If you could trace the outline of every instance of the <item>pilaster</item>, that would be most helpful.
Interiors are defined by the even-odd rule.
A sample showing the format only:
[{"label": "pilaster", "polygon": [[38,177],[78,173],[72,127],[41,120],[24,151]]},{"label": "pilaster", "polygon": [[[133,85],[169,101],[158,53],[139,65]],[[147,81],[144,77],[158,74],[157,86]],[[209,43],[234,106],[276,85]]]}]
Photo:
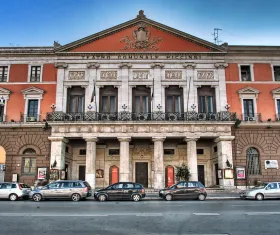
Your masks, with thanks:
[{"label": "pilaster", "polygon": [[197,181],[198,179],[197,162],[197,156],[196,143],[198,139],[199,138],[185,138],[185,140],[187,143],[187,165],[189,168],[191,174],[190,179],[192,181]]},{"label": "pilaster", "polygon": [[[162,69],[164,66],[164,64],[162,63],[152,63],[151,66],[151,68],[153,68],[153,89],[153,98],[152,107],[152,111],[156,111],[157,109],[157,105],[160,104],[161,106],[165,106],[166,105],[162,103],[162,92],[161,79],[162,81],[161,73]],[[163,109],[162,111],[164,111]]]},{"label": "pilaster", "polygon": [[167,137],[153,137],[152,139],[154,143],[154,185],[154,189],[160,189],[164,188],[164,169],[163,156],[164,154],[163,143],[166,138]]},{"label": "pilaster", "polygon": [[120,177],[119,181],[121,182],[130,181],[130,169],[129,164],[130,160],[129,151],[129,142],[131,141],[131,137],[121,137],[117,139],[120,141],[120,170],[119,175],[120,173]]},{"label": "pilaster", "polygon": [[64,92],[65,91],[63,88],[65,76],[65,69],[69,66],[65,63],[61,62],[57,63],[55,63],[55,67],[58,69],[57,74],[57,79],[56,96],[56,111],[63,111],[63,99],[65,95]]}]

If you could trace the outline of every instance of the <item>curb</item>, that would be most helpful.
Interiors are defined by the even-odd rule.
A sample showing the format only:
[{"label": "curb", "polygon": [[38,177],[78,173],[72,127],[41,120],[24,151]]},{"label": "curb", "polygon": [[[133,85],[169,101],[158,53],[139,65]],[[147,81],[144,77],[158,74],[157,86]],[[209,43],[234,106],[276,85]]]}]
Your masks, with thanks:
[{"label": "curb", "polygon": [[[240,197],[208,197],[207,196],[206,201],[209,200],[241,200]],[[145,197],[145,198],[141,200],[143,201],[164,201],[164,199],[157,197]],[[92,201],[97,201],[93,198],[87,198],[87,200]]]}]

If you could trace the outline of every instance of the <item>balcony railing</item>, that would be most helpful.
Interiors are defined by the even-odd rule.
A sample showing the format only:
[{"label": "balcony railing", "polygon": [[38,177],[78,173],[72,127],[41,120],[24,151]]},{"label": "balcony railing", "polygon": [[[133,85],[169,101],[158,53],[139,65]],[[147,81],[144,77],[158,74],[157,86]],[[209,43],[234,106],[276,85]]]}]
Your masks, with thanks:
[{"label": "balcony railing", "polygon": [[109,113],[101,113],[89,111],[84,113],[75,113],[53,112],[47,113],[46,118],[47,121],[75,122],[80,121],[87,121],[85,122],[94,121],[172,121],[217,121],[235,121],[237,118],[236,113],[232,113],[227,111],[216,113],[198,113],[193,111],[182,113],[165,113],[160,111],[156,112],[148,113],[137,113],[125,111],[121,112]]},{"label": "balcony railing", "polygon": [[40,122],[41,120],[41,116],[40,114],[36,115],[35,113],[35,115],[25,114],[20,114],[20,122]]},{"label": "balcony railing", "polygon": [[261,114],[262,113],[256,113],[252,114],[242,114],[242,121],[249,122],[260,122],[262,121]]}]

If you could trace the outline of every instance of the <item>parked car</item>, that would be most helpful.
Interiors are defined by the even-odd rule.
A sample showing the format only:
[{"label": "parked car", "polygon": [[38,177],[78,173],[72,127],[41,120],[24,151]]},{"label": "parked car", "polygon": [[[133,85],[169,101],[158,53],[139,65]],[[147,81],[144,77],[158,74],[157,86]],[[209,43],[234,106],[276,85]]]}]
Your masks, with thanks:
[{"label": "parked car", "polygon": [[159,196],[167,201],[170,201],[174,199],[197,199],[203,201],[206,199],[207,195],[206,189],[205,189],[204,185],[197,181],[182,181],[169,187],[161,190],[159,192]]},{"label": "parked car", "polygon": [[269,183],[267,182],[248,190],[243,190],[245,191],[240,192],[240,197],[244,199],[253,199],[260,200],[272,198],[280,198],[280,182],[271,182]]},{"label": "parked car", "polygon": [[142,184],[135,183],[131,182],[118,182],[107,187],[99,190],[94,193],[94,197],[95,199],[100,201],[113,200],[128,200],[139,201],[146,196],[145,191],[145,190]]},{"label": "parked car", "polygon": [[4,183],[0,183],[0,198],[4,199],[8,199],[12,201],[15,201],[19,199],[20,198],[25,199],[27,198],[28,200],[29,191],[30,193],[31,189],[28,185],[22,183],[18,183],[2,182]]},{"label": "parked car", "polygon": [[43,186],[36,188],[32,191],[30,192],[29,197],[30,198],[34,201],[38,202],[44,199],[70,199],[73,201],[78,201],[82,199],[86,199],[86,198],[91,196],[91,187],[86,181],[78,180],[63,180],[59,181],[56,181],[45,186]]}]

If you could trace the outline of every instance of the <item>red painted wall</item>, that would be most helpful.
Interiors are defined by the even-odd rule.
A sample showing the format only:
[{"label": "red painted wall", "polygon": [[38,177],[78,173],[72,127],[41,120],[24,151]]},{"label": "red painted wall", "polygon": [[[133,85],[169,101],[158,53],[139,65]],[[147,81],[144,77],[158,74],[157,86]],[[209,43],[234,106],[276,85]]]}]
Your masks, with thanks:
[{"label": "red painted wall", "polygon": [[[129,38],[134,41],[133,32],[138,27],[134,27],[128,28],[114,34],[79,47],[71,51],[78,52],[119,52],[134,51],[133,49],[127,50],[122,50],[127,44],[119,41],[127,36],[131,37]],[[156,51],[169,52],[173,51],[180,52],[208,52],[211,50],[206,48],[189,41],[180,38],[163,31],[157,29],[153,27],[148,26],[147,28],[150,32],[150,41],[154,36],[160,37],[164,40],[155,45],[159,47],[158,51],[154,49],[146,50],[149,51]]]},{"label": "red painted wall", "polygon": [[10,82],[27,82],[28,80],[28,64],[12,64],[10,68],[9,81]]},{"label": "red painted wall", "polygon": [[57,77],[57,68],[55,68],[54,64],[44,64],[43,67],[43,73],[42,80],[45,81],[56,81]]},{"label": "red painted wall", "polygon": [[257,81],[271,81],[273,80],[272,76],[272,72],[271,65],[269,64],[254,64],[254,80]]}]

